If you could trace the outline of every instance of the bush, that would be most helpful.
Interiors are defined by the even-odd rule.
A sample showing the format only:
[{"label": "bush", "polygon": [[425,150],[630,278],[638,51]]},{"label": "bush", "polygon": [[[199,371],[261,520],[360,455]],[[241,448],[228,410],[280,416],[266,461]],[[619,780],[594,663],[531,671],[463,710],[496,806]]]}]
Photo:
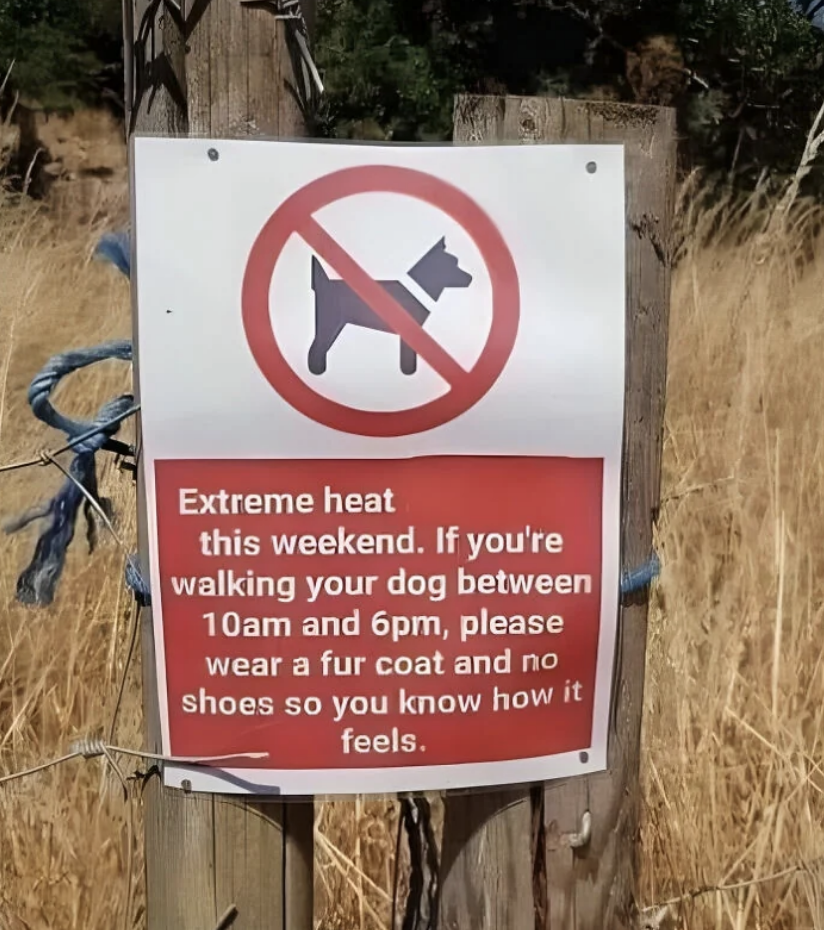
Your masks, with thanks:
[{"label": "bush", "polygon": [[122,84],[122,78],[111,73],[117,69],[122,43],[120,22],[121,10],[120,0],[0,0],[0,69],[4,72],[14,62],[7,92],[15,92],[47,109],[71,107],[99,101],[104,88],[111,83]]},{"label": "bush", "polygon": [[736,173],[750,185],[763,171],[781,174],[794,166],[823,93],[824,35],[803,13],[824,18],[824,5],[818,0],[586,0],[368,0],[321,0],[316,48],[328,86],[324,131],[330,134],[397,139],[450,138],[453,94],[461,91],[526,94],[559,93],[571,96],[596,96],[677,106],[683,136],[682,155],[690,167],[701,164]]}]

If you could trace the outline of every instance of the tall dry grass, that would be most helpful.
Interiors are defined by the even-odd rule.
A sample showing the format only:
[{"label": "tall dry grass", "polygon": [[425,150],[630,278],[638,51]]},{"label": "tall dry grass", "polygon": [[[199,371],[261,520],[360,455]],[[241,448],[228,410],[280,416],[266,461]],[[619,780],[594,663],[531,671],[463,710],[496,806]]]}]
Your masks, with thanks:
[{"label": "tall dry grass", "polygon": [[824,405],[824,263],[816,231],[822,210],[808,205],[795,210],[782,235],[763,243],[755,233],[764,227],[766,206],[755,197],[742,206],[696,212],[687,198],[685,221],[692,233],[674,279],[661,520],[658,535],[664,567],[651,617],[644,738],[643,896],[648,904],[681,898],[667,918],[690,928],[824,928],[824,730],[824,548],[820,524],[824,509],[824,454],[819,403]]},{"label": "tall dry grass", "polygon": [[[73,545],[64,582],[52,609],[31,611],[14,604],[15,579],[31,554],[38,527],[0,541],[0,772],[12,771],[64,754],[71,739],[107,733],[122,667],[131,605],[122,581],[124,555],[104,536],[93,558],[84,550],[82,529]],[[98,762],[76,762],[0,789],[0,928],[122,927],[129,856],[140,875],[140,843],[128,843],[122,791]],[[63,241],[44,217],[27,206],[8,202],[0,210],[0,461],[8,462],[54,444],[60,438],[35,421],[26,407],[27,382],[49,356],[66,348],[129,335],[130,325],[124,284],[108,269],[90,259],[97,233],[90,229]],[[82,416],[92,415],[103,400],[127,388],[131,380],[127,365],[107,363],[71,377],[56,393],[55,401]],[[0,521],[6,521],[54,492],[63,479],[55,469],[40,468],[0,475]],[[104,493],[112,497],[126,537],[133,536],[133,492],[129,482],[108,463],[101,469]],[[137,691],[130,687],[116,736],[125,745],[137,745],[141,735]]]},{"label": "tall dry grass", "polygon": [[[824,776],[821,728],[824,705],[824,545],[817,537],[824,508],[824,455],[817,402],[824,404],[824,262],[808,232],[816,211],[806,209],[767,253],[751,237],[765,219],[763,203],[709,208],[688,194],[682,205],[688,236],[674,279],[660,549],[664,566],[651,614],[644,744],[643,904],[662,925],[696,928],[824,928]],[[108,733],[129,638],[130,602],[122,583],[124,554],[109,537],[91,557],[77,537],[55,605],[37,612],[15,605],[13,582],[32,552],[35,529],[0,542],[0,775],[63,754],[72,738]],[[39,928],[102,930],[143,924],[139,800],[132,831],[120,784],[97,762],[78,761],[0,789],[0,930]],[[68,234],[28,206],[0,206],[0,464],[59,441],[32,419],[24,399],[29,380],[49,354],[130,333],[128,288],[117,272],[90,259],[100,229],[74,227]],[[325,930],[389,927],[397,814],[394,805],[362,802],[318,806],[317,924]],[[110,362],[73,376],[55,398],[82,417],[129,384],[126,367]],[[55,489],[63,478],[51,468],[0,475],[0,520],[12,517]],[[103,492],[113,498],[123,536],[133,540],[134,492],[129,479],[108,463],[102,469]],[[115,739],[122,746],[140,745],[139,667],[132,669]],[[679,898],[665,914],[658,905]]]}]

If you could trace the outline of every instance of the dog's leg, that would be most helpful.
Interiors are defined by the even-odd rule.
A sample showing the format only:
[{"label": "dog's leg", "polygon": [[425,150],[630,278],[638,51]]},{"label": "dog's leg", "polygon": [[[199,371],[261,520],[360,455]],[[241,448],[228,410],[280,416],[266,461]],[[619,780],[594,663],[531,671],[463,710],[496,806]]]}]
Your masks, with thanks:
[{"label": "dog's leg", "polygon": [[308,369],[314,375],[320,375],[326,372],[328,353],[340,335],[346,323],[337,322],[333,328],[325,331],[316,331],[316,335],[308,354]]},{"label": "dog's leg", "polygon": [[311,260],[311,286],[315,294],[315,335],[309,350],[307,362],[309,371],[314,375],[321,375],[326,372],[328,352],[340,333],[341,326],[332,296],[332,283],[318,259],[314,255]]},{"label": "dog's leg", "polygon": [[412,375],[416,373],[417,367],[417,353],[402,340],[400,342],[400,364],[401,370],[404,375]]},{"label": "dog's leg", "polygon": [[321,375],[326,372],[327,364],[327,355],[330,346],[323,343],[320,339],[318,334],[312,343],[308,353],[308,367],[311,374],[316,375]]}]

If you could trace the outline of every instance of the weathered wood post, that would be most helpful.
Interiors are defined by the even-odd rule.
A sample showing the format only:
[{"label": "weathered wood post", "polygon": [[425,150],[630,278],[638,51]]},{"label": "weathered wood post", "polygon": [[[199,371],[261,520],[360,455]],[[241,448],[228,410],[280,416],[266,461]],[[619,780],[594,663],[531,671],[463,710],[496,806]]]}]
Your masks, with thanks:
[{"label": "weathered wood post", "polygon": [[[635,903],[640,805],[639,770],[648,604],[643,592],[624,599],[620,613],[607,772],[548,784],[543,792],[520,790],[458,796],[447,799],[442,860],[440,930],[534,930],[535,926],[561,930],[622,930],[637,926]],[[626,381],[622,511],[622,563],[625,570],[644,564],[650,557],[659,499],[670,285],[670,237],[675,191],[676,150],[675,117],[672,109],[588,101],[490,96],[458,98],[455,113],[455,142],[498,142],[621,143],[625,146],[627,223]]]},{"label": "weathered wood post", "polygon": [[[169,136],[192,136],[216,138],[305,135],[304,116],[298,103],[302,74],[295,75],[296,50],[286,35],[291,21],[274,16],[280,5],[261,3],[248,5],[236,0],[124,0],[127,123],[129,131]],[[202,930],[213,927],[232,904],[237,908],[234,930],[310,930],[312,924],[313,840],[314,814],[313,803],[283,803],[210,795],[185,796],[182,792],[164,789],[159,778],[150,779],[144,792],[148,930]],[[142,611],[144,688],[149,749],[160,751],[151,611]],[[144,573],[148,578],[145,497],[140,474],[140,547]],[[308,24],[313,22],[314,0],[302,0]]]}]

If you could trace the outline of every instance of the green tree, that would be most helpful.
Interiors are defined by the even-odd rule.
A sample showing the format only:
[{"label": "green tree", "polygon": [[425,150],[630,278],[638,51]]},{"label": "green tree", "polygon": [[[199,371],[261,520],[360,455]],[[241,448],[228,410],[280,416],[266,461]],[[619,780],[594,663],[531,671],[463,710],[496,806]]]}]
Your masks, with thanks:
[{"label": "green tree", "polygon": [[[796,10],[790,0],[460,0],[321,0],[317,53],[326,77],[328,92],[323,130],[330,134],[407,139],[449,138],[453,96],[459,92],[535,94],[562,93],[571,96],[608,95],[621,100],[672,104],[678,108],[686,164],[704,163],[726,171],[734,168],[749,182],[762,171],[780,172],[792,169],[824,92],[824,33]],[[664,37],[673,54],[667,65],[681,80],[667,82],[668,95],[662,101],[630,72],[652,39]],[[645,79],[660,65],[649,57],[642,62]]]},{"label": "green tree", "polygon": [[105,69],[116,64],[120,49],[120,0],[0,0],[0,67],[4,72],[14,62],[9,88],[47,108],[67,107],[95,101],[105,83]]},{"label": "green tree", "polygon": [[319,13],[317,55],[325,76],[327,91],[321,129],[327,135],[404,141],[438,138],[448,131],[450,90],[447,69],[435,60],[437,49],[432,47],[428,25],[425,20],[409,15],[420,10],[420,3],[405,3],[401,0],[321,0]]},{"label": "green tree", "polygon": [[688,66],[704,79],[707,87],[697,88],[683,101],[683,123],[692,153],[741,170],[750,178],[766,170],[783,172],[794,168],[805,136],[824,97],[824,35],[785,0],[681,0],[674,23]]}]

